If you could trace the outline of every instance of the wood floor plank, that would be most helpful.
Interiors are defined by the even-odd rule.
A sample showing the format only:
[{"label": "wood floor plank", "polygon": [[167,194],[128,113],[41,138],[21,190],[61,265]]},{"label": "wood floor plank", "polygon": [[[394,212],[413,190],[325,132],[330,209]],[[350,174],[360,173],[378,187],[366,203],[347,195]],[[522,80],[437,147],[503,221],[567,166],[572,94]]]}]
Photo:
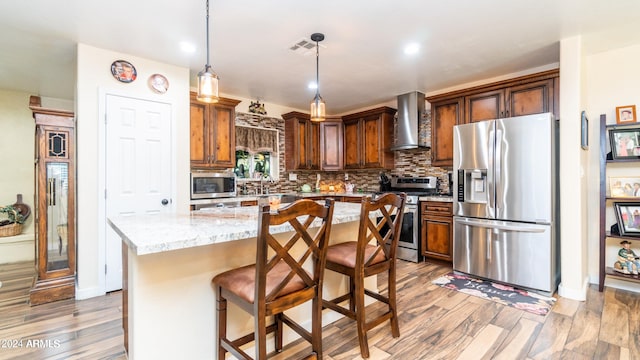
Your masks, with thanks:
[{"label": "wood floor plank", "polygon": [[492,357],[494,351],[506,334],[507,331],[497,326],[489,324],[479,331],[473,340],[461,353],[458,358],[458,360],[474,360],[483,358]]},{"label": "wood floor plank", "polygon": [[556,313],[568,316],[574,316],[582,302],[580,301],[564,298],[559,297],[556,301],[551,310]]},{"label": "wood floor plank", "polygon": [[565,349],[588,357],[592,357],[595,355],[600,326],[600,314],[587,307],[587,304],[583,303],[578,309],[574,317],[572,325],[567,338]]},{"label": "wood floor plank", "polygon": [[542,324],[538,322],[525,318],[520,318],[517,324],[512,329],[494,354],[494,359],[499,360],[505,360],[525,358],[542,328]]},{"label": "wood floor plank", "polygon": [[625,306],[617,302],[605,302],[602,314],[600,328],[600,333],[599,338],[603,341],[622,347],[627,347],[629,340],[629,321],[628,308]]},{"label": "wood floor plank", "polygon": [[537,359],[543,359],[560,358],[572,323],[572,318],[567,316],[551,312],[547,316],[542,328],[537,338],[527,356]]},{"label": "wood floor plank", "polygon": [[507,330],[511,330],[518,322],[522,316],[522,311],[512,307],[503,306],[500,311],[494,318],[491,323],[502,328]]},{"label": "wood floor plank", "polygon": [[599,340],[596,347],[596,353],[593,359],[606,360],[621,360],[621,351],[620,347],[606,342]]}]

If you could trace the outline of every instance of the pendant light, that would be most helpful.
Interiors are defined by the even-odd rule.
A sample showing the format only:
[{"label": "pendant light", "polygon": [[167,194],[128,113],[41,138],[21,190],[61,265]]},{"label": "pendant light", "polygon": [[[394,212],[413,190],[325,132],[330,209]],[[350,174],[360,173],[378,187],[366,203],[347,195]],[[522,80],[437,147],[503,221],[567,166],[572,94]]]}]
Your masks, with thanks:
[{"label": "pendant light", "polygon": [[198,73],[197,84],[197,100],[208,103],[215,103],[219,101],[218,90],[218,77],[216,73],[212,71],[209,61],[209,0],[206,0],[206,43],[207,61],[204,70]]},{"label": "pendant light", "polygon": [[326,116],[325,107],[325,103],[319,93],[319,47],[318,43],[324,39],[324,35],[321,33],[315,33],[311,35],[311,40],[316,42],[316,95],[311,103],[310,112],[310,120],[317,122],[324,121]]}]

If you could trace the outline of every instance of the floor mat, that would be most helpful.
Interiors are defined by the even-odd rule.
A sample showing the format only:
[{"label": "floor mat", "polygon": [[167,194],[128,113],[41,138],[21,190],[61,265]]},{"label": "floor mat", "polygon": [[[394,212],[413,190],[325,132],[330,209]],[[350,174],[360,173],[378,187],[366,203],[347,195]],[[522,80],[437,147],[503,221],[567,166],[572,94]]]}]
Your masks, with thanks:
[{"label": "floor mat", "polygon": [[478,279],[465,275],[451,272],[451,273],[444,275],[433,281],[433,283],[442,287],[461,292],[470,295],[494,301],[509,306],[532,313],[540,315],[546,315],[550,310],[556,300],[554,297],[547,297],[536,293],[506,285],[486,280]]}]

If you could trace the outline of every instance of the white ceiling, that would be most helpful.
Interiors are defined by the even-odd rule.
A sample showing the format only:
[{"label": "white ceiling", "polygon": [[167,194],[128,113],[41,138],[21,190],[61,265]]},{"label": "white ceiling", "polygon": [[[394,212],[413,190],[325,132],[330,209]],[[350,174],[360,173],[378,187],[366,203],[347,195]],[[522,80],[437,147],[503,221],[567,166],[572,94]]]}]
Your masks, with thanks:
[{"label": "white ceiling", "polygon": [[[340,114],[357,109],[394,100],[397,95],[416,90],[427,93],[461,84],[550,65],[559,62],[559,39],[583,34],[586,51],[593,52],[640,42],[640,0],[454,0],[444,1],[422,0],[332,0],[316,1],[290,0],[211,0],[211,66],[220,75],[220,92],[306,110],[314,94],[307,86],[315,77],[315,55],[302,56],[289,50],[291,45],[315,32],[326,34],[320,50],[320,93],[326,102],[329,114]],[[192,81],[206,63],[205,40],[205,0],[160,1],[154,0],[1,0],[0,5],[0,88],[23,91],[47,97],[73,99],[74,83],[75,43],[80,42],[93,46],[191,68]],[[420,51],[414,58],[403,55],[403,47],[410,42],[420,43]],[[182,41],[190,42],[198,48],[192,55],[179,50]]]}]

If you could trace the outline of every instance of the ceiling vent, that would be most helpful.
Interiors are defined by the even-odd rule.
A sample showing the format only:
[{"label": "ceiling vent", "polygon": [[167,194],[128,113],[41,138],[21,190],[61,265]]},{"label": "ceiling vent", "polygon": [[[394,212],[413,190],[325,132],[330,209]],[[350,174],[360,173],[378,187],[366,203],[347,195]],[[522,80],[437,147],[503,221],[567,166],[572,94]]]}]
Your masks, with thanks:
[{"label": "ceiling vent", "polygon": [[[311,40],[307,38],[301,38],[293,44],[289,46],[289,49],[295,53],[304,56],[315,54],[316,43]],[[319,46],[324,48],[324,46],[320,45]]]}]

